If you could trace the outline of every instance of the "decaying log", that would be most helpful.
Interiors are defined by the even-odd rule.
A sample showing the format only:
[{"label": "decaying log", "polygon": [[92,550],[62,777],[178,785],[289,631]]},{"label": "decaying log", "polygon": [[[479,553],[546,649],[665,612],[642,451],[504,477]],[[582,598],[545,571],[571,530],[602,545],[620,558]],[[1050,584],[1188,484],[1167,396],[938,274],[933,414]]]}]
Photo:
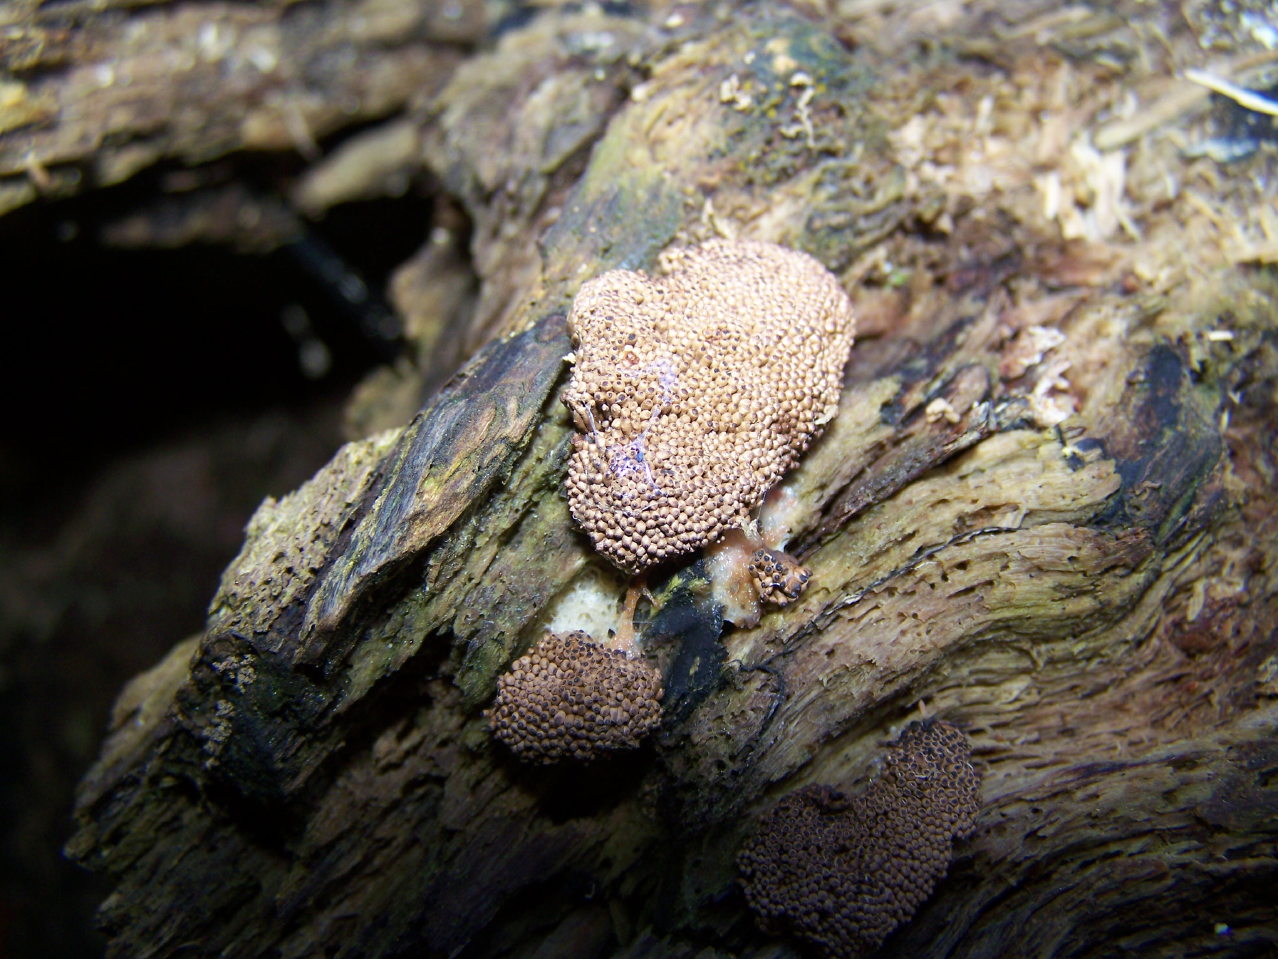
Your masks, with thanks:
[{"label": "decaying log", "polygon": [[447,79],[462,54],[455,44],[476,39],[483,32],[475,5],[426,2],[298,5],[289,0],[249,5],[214,3],[147,4],[129,0],[59,4],[45,11],[33,0],[19,0],[0,13],[0,83],[0,213],[45,196],[61,196],[118,183],[158,163],[175,160],[194,166],[240,150],[296,150],[304,156],[318,157],[322,138],[355,122],[380,119],[429,94]]},{"label": "decaying log", "polygon": [[[549,9],[512,22],[457,68],[417,116],[425,164],[470,220],[478,296],[453,300],[471,360],[436,392],[429,359],[361,397],[357,423],[392,421],[408,395],[428,400],[411,422],[350,442],[302,489],[260,508],[211,605],[207,626],[123,692],[101,757],[83,781],[71,854],[117,883],[101,915],[115,955],[756,957],[792,953],[756,930],[735,883],[734,855],[758,814],[780,795],[809,782],[855,787],[895,728],[917,715],[939,715],[967,730],[984,778],[983,813],[938,892],[883,953],[938,956],[1258,955],[1278,943],[1278,631],[1278,534],[1273,507],[1278,386],[1269,158],[1263,150],[1228,167],[1180,147],[1207,140],[1236,106],[1190,94],[1176,71],[1201,63],[1205,13],[1137,4],[1114,13],[1017,2],[950,10],[869,5],[846,17],[765,5],[620,11]],[[491,742],[482,714],[499,674],[542,630],[566,595],[618,603],[625,586],[570,521],[560,487],[571,426],[557,399],[570,346],[563,317],[580,282],[610,267],[650,268],[661,248],[723,232],[807,249],[843,279],[862,325],[837,419],[786,484],[804,506],[795,541],[813,582],[801,599],[750,629],[722,629],[695,563],[653,582],[644,640],[667,677],[666,721],[652,744],[603,768],[528,770]],[[1250,41],[1222,20],[1212,42],[1241,58]]]}]

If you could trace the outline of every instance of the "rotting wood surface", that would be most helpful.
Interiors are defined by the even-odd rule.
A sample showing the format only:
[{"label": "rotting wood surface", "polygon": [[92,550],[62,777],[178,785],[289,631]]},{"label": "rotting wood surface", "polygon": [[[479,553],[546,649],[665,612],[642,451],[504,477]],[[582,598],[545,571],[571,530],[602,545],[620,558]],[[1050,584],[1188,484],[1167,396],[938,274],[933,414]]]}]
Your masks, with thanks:
[{"label": "rotting wood surface", "polygon": [[[884,954],[946,956],[1254,955],[1278,942],[1276,587],[1273,442],[1278,364],[1261,169],[1187,157],[1152,129],[1124,154],[1087,152],[1088,134],[1114,118],[1130,92],[1153,103],[1175,94],[1174,70],[1196,63],[1201,23],[1174,10],[1058,16],[1033,4],[970,8],[945,25],[870,7],[845,22],[782,9],[545,12],[514,22],[462,63],[418,117],[427,165],[471,221],[479,291],[465,318],[474,357],[409,423],[347,444],[305,487],[260,509],[210,608],[208,628],[123,691],[102,757],[83,782],[71,854],[118,884],[102,912],[114,955],[747,957],[790,954],[755,929],[734,886],[733,856],[757,813],[783,792],[812,781],[854,786],[893,727],[924,712],[966,728],[984,775],[984,813],[936,895]],[[695,565],[658,585],[647,640],[667,676],[667,723],[650,747],[599,770],[528,771],[492,745],[480,714],[502,669],[536,636],[552,602],[602,563],[569,520],[560,487],[570,424],[556,401],[569,345],[562,318],[580,281],[612,266],[649,267],[662,247],[719,232],[784,242],[810,251],[843,277],[863,320],[838,418],[788,482],[805,507],[796,538],[814,581],[800,601],[748,630],[723,631],[696,589]],[[1181,137],[1206,136],[1211,115],[1177,115]],[[437,371],[400,372],[421,391]],[[941,31],[922,60],[901,57]]]}]

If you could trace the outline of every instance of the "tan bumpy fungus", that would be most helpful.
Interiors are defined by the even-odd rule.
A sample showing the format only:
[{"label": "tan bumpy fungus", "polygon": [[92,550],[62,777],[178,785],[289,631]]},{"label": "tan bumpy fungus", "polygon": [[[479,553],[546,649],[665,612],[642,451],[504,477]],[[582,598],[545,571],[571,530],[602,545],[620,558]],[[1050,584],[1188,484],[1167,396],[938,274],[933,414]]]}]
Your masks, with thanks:
[{"label": "tan bumpy fungus", "polygon": [[549,633],[498,680],[498,694],[487,715],[492,732],[523,761],[547,765],[565,760],[590,761],[638,746],[642,738],[661,721],[661,675],[643,660],[623,650],[598,645],[585,632],[575,631],[561,634]]},{"label": "tan bumpy fungus", "polygon": [[719,240],[663,254],[661,276],[626,270],[609,271],[582,285],[567,321],[575,344],[573,374],[563,399],[579,429],[565,481],[571,513],[603,553],[626,572],[637,573],[669,557],[697,549],[741,524],[835,414],[855,325],[850,301],[833,275],[808,254],[767,243]]},{"label": "tan bumpy fungus", "polygon": [[971,834],[979,807],[979,777],[970,763],[970,746],[964,734],[955,726],[936,720],[911,725],[886,751],[880,776],[859,795],[848,797],[827,786],[811,785],[791,793],[768,812],[738,858],[746,899],[766,931],[793,934],[829,959],[851,959],[875,950],[892,930],[910,918],[948,868],[953,840]]},{"label": "tan bumpy fungus", "polygon": [[768,603],[783,607],[799,597],[810,578],[810,571],[789,554],[777,549],[760,548],[754,551],[748,567],[754,588],[760,599]]}]

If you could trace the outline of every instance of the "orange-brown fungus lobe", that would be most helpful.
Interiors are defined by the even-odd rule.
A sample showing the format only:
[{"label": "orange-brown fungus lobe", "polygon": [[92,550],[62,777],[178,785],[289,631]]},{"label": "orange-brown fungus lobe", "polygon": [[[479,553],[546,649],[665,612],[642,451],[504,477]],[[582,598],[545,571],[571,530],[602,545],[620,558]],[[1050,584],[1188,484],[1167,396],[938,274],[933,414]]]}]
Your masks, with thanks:
[{"label": "orange-brown fungus lobe", "polygon": [[810,570],[800,565],[794,557],[780,550],[761,548],[752,553],[749,569],[756,592],[763,601],[783,607],[798,598],[803,591],[810,578]]},{"label": "orange-brown fungus lobe", "polygon": [[911,725],[886,749],[880,776],[858,795],[846,796],[828,786],[810,785],[790,793],[767,813],[737,859],[748,904],[766,931],[792,933],[828,959],[853,959],[875,950],[895,928],[913,915],[948,869],[954,841],[973,832],[980,806],[980,777],[970,763],[970,743],[956,726],[935,720]]},{"label": "orange-brown fungus lobe", "polygon": [[567,321],[576,346],[572,379],[563,398],[580,431],[569,462],[566,485],[571,512],[604,554],[627,572],[636,573],[664,559],[700,548],[729,528],[740,525],[834,415],[855,327],[850,301],[833,275],[809,255],[768,243],[716,240],[697,247],[667,251],[661,259],[662,275],[612,270],[582,285]]},{"label": "orange-brown fungus lobe", "polygon": [[661,675],[644,661],[619,649],[604,648],[580,630],[562,634],[548,633],[498,680],[498,694],[487,716],[492,732],[523,761],[545,765],[566,760],[591,761],[634,747],[661,721]]}]

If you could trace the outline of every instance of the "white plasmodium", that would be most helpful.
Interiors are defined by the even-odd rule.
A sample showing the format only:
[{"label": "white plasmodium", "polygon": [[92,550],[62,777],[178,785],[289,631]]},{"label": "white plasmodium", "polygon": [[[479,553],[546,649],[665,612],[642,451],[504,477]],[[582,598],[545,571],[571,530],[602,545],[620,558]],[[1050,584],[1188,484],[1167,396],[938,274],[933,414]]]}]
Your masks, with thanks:
[{"label": "white plasmodium", "polygon": [[619,610],[619,597],[624,591],[624,585],[613,576],[595,566],[584,569],[552,603],[542,625],[542,631],[557,633],[582,631],[603,642],[617,625]]}]

